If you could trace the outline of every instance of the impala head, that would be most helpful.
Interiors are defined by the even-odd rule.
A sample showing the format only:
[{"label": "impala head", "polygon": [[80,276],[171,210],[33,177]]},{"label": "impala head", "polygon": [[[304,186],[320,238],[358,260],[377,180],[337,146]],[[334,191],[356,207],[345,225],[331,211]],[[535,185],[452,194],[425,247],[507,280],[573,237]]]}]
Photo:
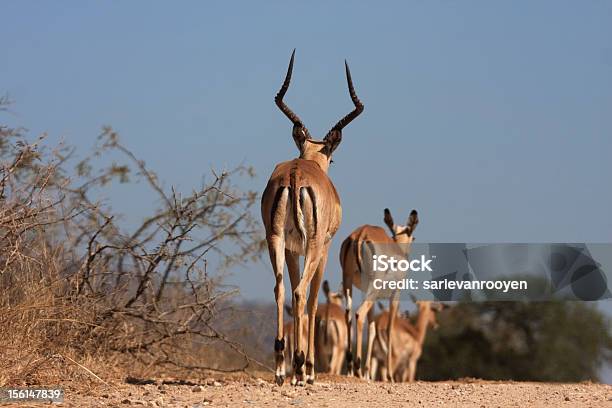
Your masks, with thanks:
[{"label": "impala head", "polygon": [[322,140],[313,140],[308,130],[298,116],[283,102],[283,98],[288,89],[291,78],[295,53],[294,48],[290,61],[287,73],[282,86],[275,98],[275,103],[286,116],[290,119],[293,124],[292,136],[300,152],[300,158],[315,161],[326,172],[330,164],[333,151],[337,148],[341,141],[343,128],[359,115],[363,111],[364,106],[360,101],[357,96],[354,89],[348,65],[345,60],[345,67],[349,93],[355,107],[355,109],[345,116],[338,122],[337,122]]},{"label": "impala head", "polygon": [[344,298],[342,294],[342,291],[336,292],[331,292],[330,289],[329,284],[327,280],[326,279],[323,283],[323,290],[326,297],[329,301],[331,303],[342,307],[343,305],[343,300]]},{"label": "impala head", "polygon": [[387,207],[384,211],[384,221],[390,230],[394,241],[400,244],[411,244],[414,239],[414,231],[419,222],[418,215],[417,211],[413,209],[411,212],[406,224],[402,225],[395,224],[392,216],[391,215],[390,211]]},{"label": "impala head", "polygon": [[418,309],[418,315],[427,316],[427,323],[434,329],[438,329],[439,325],[437,321],[437,313],[443,310],[449,306],[445,304],[429,301],[415,301]]}]

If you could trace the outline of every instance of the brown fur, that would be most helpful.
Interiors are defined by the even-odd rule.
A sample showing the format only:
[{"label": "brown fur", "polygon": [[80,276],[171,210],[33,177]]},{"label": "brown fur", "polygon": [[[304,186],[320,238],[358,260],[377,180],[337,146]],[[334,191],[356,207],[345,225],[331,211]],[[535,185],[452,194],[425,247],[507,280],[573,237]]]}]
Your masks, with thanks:
[{"label": "brown fur", "polygon": [[[405,252],[414,239],[413,233],[418,223],[418,215],[416,211],[412,211],[406,225],[395,225],[389,209],[384,209],[384,221],[392,233],[390,238],[382,227],[366,225],[357,228],[343,241],[340,253],[340,261],[343,272],[343,289],[347,304],[345,319],[348,329],[348,343],[347,362],[350,375],[355,374],[361,377],[361,366],[363,331],[363,324],[366,316],[369,323],[369,332],[374,330],[372,310],[373,301],[366,298],[356,312],[356,358],[353,364],[352,359],[352,344],[351,340],[352,330],[352,294],[353,286],[365,291],[363,274],[368,272],[361,270],[362,261],[361,256],[363,245],[370,243],[387,245],[387,250],[391,249],[400,257],[407,257],[409,253]],[[387,348],[392,349],[393,336],[391,334],[399,305],[395,297],[390,302],[391,320],[387,330],[389,332]],[[390,354],[387,363],[390,381],[393,379],[393,362]],[[370,355],[366,357],[365,376],[370,376],[369,367]],[[371,344],[374,339],[373,335],[368,338],[368,355],[371,350]]]},{"label": "brown fur", "polygon": [[[395,321],[394,329],[392,333],[394,346],[391,357],[395,369],[394,376],[394,381],[411,382],[415,381],[416,367],[422,352],[422,348],[425,340],[428,327],[431,326],[435,329],[438,325],[435,313],[442,310],[442,305],[428,301],[417,301],[418,310],[416,326],[403,316],[398,316]],[[385,362],[388,356],[386,346],[390,312],[384,311],[375,318],[376,339],[371,353],[372,359],[368,364],[372,370],[372,378],[376,378],[377,367],[380,363],[381,378],[385,379],[387,368]]]},{"label": "brown fur", "polygon": [[[341,371],[346,345],[347,330],[344,318],[344,310],[342,306],[332,303],[319,303],[316,315],[318,323],[316,326],[315,343],[315,366],[318,371],[330,372],[332,374],[339,375]],[[292,362],[294,347],[293,348],[294,325],[294,321],[289,321],[284,326],[284,331],[286,342],[288,346],[286,355],[289,362]],[[304,324],[301,331],[302,341],[306,344],[308,334],[306,326]]]}]

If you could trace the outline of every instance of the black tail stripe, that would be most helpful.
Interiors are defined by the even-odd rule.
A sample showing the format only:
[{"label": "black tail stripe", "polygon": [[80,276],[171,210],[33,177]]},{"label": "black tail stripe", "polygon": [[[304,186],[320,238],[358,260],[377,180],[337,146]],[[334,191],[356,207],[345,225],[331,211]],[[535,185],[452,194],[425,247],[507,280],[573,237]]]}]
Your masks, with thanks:
[{"label": "black tail stripe", "polygon": [[306,188],[311,200],[313,215],[314,228],[314,232],[315,236],[317,235],[318,223],[318,216],[317,207],[314,190],[313,190],[312,186],[311,186],[306,187]]},{"label": "black tail stripe", "polygon": [[351,241],[348,239],[343,242],[343,243],[341,247],[341,255],[340,259],[341,267],[344,268],[346,264],[347,257],[349,252],[349,248],[351,244]]},{"label": "black tail stripe", "polygon": [[277,189],[273,202],[271,210],[271,221],[273,233],[277,234],[280,232],[275,230],[276,226],[275,220],[275,216],[278,208],[278,205],[285,188],[288,188],[283,186]]},{"label": "black tail stripe", "polygon": [[359,254],[360,248],[359,242],[361,241],[353,241],[352,243],[358,272],[361,277],[362,273],[360,261],[361,258]]}]

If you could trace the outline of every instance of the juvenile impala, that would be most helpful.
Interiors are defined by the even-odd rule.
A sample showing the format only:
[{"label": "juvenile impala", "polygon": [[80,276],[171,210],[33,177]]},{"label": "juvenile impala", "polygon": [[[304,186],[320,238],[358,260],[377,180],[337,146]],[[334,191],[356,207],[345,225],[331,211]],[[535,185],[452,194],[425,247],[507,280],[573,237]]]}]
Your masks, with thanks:
[{"label": "juvenile impala", "polygon": [[[394,379],[403,382],[415,382],[416,365],[421,355],[427,332],[429,326],[437,330],[438,325],[436,314],[448,306],[444,304],[430,301],[416,301],[418,313],[415,326],[404,316],[398,316],[395,323],[392,357],[394,370]],[[371,370],[371,377],[375,380],[379,362],[382,380],[388,375],[385,362],[388,351],[386,347],[387,341],[388,326],[390,318],[390,312],[384,311],[375,318],[375,332],[368,335],[375,337],[375,342],[368,340],[368,347],[367,358],[372,360],[367,364]]]},{"label": "juvenile impala", "polygon": [[327,281],[324,281],[323,288],[327,302],[321,306],[317,314],[321,322],[319,325],[316,337],[316,353],[323,366],[332,374],[336,375],[340,375],[343,363],[347,345],[347,328],[344,317],[343,296],[341,292],[331,292]]},{"label": "juvenile impala", "polygon": [[[277,384],[282,384],[285,376],[284,357],[283,314],[284,296],[283,271],[286,260],[292,289],[292,306],[295,322],[293,339],[295,343],[293,363],[294,367],[292,383],[304,384],[303,366],[306,362],[306,382],[314,383],[314,327],[318,293],[327,261],[329,245],[341,222],[341,207],[339,197],[333,184],[327,174],[333,152],[341,142],[343,128],[359,115],[364,109],[354,90],[349,69],[345,61],[345,67],[349,93],[355,108],[334,125],[321,142],[312,139],[307,129],[298,116],[282,101],[290,83],[295,53],[295,49],[292,54],[285,80],[275,99],[276,104],[293,124],[292,136],[300,152],[299,158],[277,164],[263,193],[261,209],[270,257],[276,280],[274,291],[277,305],[277,333],[274,347],[276,363],[275,379]],[[298,333],[302,326],[306,294],[309,286],[308,309],[308,346],[305,358],[305,346]],[[299,255],[305,256],[303,275],[299,270]]]},{"label": "juvenile impala", "polygon": [[[343,288],[346,299],[346,307],[345,316],[348,329],[348,348],[346,356],[349,375],[361,376],[361,370],[363,331],[364,316],[368,318],[370,331],[374,330],[373,316],[370,312],[374,301],[366,296],[356,312],[356,358],[353,362],[351,334],[352,336],[352,296],[353,286],[357,287],[365,294],[367,290],[366,286],[374,272],[370,270],[362,270],[362,253],[367,252],[363,246],[373,244],[383,244],[388,250],[392,250],[400,258],[408,258],[410,246],[413,240],[413,233],[419,221],[417,211],[413,209],[405,226],[395,224],[389,210],[384,209],[384,221],[392,233],[392,237],[388,236],[383,228],[378,226],[366,225],[357,228],[343,241],[340,252],[340,261],[343,272]],[[390,322],[387,328],[387,349],[391,351],[393,338],[392,333],[399,304],[396,292],[390,302]],[[393,381],[393,367],[392,354],[388,353],[387,364],[388,379]],[[369,375],[369,367],[366,363],[365,372],[366,379]]]},{"label": "juvenile impala", "polygon": [[[328,282],[324,280],[323,289],[326,299],[326,303],[319,304],[316,315],[315,338],[315,366],[317,370],[327,371],[332,374],[339,375],[341,371],[347,344],[347,330],[344,317],[343,298],[342,293],[330,291]],[[293,351],[293,338],[294,324],[292,320],[284,325],[284,333],[287,344],[288,343],[286,356],[292,361]],[[303,326],[300,334],[303,342],[307,342],[307,336],[306,327]],[[290,307],[286,306],[285,307],[290,316],[292,312]]]}]

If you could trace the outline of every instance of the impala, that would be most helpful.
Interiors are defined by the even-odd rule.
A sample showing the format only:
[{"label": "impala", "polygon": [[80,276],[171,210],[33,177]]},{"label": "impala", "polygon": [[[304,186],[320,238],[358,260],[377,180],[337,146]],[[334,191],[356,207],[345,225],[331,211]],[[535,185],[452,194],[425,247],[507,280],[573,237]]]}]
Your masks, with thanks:
[{"label": "impala", "polygon": [[[435,313],[445,309],[446,305],[429,301],[416,301],[418,312],[415,327],[406,317],[401,316],[396,319],[395,329],[393,333],[394,339],[394,346],[391,356],[395,370],[394,375],[394,380],[414,382],[417,363],[422,353],[423,346],[429,325],[436,330],[438,325]],[[375,318],[375,330],[368,338],[375,337],[375,341],[368,341],[368,347],[367,358],[372,360],[367,364],[371,368],[372,378],[376,377],[377,368],[380,361],[381,377],[383,379],[388,376],[387,367],[384,362],[388,355],[387,343],[388,327],[390,319],[390,312],[385,311]]]},{"label": "impala", "polygon": [[[295,54],[295,49],[292,54],[287,73],[281,88],[275,98],[275,103],[293,124],[292,135],[300,153],[298,158],[278,164],[274,170],[263,193],[261,208],[269,253],[276,280],[274,291],[277,305],[277,331],[274,348],[276,364],[275,380],[278,385],[284,383],[285,372],[284,355],[283,312],[284,298],[283,269],[286,261],[292,289],[292,310],[295,321],[294,328],[293,384],[304,385],[304,362],[306,366],[305,382],[314,383],[314,328],[318,293],[327,261],[329,245],[341,222],[341,210],[340,199],[334,186],[327,174],[332,154],[341,142],[343,128],[358,116],[364,109],[354,90],[348,65],[345,60],[345,68],[349,93],[355,108],[332,127],[323,140],[314,140],[298,116],[282,100],[290,84]],[[308,307],[308,345],[306,357],[304,351],[305,345],[298,333],[302,326],[306,294],[309,288]],[[304,256],[303,274],[299,270],[299,256]]]},{"label": "impala", "polygon": [[[346,300],[345,318],[348,329],[348,348],[346,356],[349,375],[362,376],[361,369],[363,330],[364,317],[367,316],[369,324],[369,331],[374,330],[373,323],[373,317],[371,312],[373,301],[369,296],[365,296],[363,301],[356,313],[356,355],[354,363],[353,360],[351,335],[352,333],[352,296],[353,286],[358,287],[365,295],[367,283],[373,280],[374,271],[368,270],[363,270],[362,253],[367,252],[366,246],[370,244],[383,244],[398,257],[408,258],[410,246],[413,240],[413,233],[419,221],[417,211],[412,209],[406,225],[398,225],[394,223],[389,209],[384,209],[384,221],[393,236],[388,236],[383,228],[378,226],[366,225],[357,228],[343,241],[340,252],[340,260],[343,276],[343,289]],[[388,327],[387,346],[388,350],[392,350],[392,333],[399,304],[397,297],[398,293],[396,290],[390,301],[391,318]],[[393,364],[390,353],[387,361],[388,379],[393,381]],[[365,372],[366,379],[369,375],[369,367],[366,363]]]},{"label": "impala", "polygon": [[[323,281],[323,289],[327,302],[323,304],[319,304],[316,315],[315,336],[315,368],[318,370],[327,371],[338,376],[341,372],[344,354],[346,350],[347,330],[344,317],[343,296],[341,292],[331,292],[327,281]],[[293,340],[294,322],[290,321],[284,325],[285,340],[288,344],[288,352],[289,360],[292,361],[293,349]],[[302,326],[300,333],[303,341],[307,341],[307,334],[306,327]],[[284,306],[290,316],[292,312],[290,307]]]},{"label": "impala", "polygon": [[341,372],[347,345],[348,332],[344,316],[343,299],[342,292],[331,292],[327,280],[323,284],[323,288],[327,303],[321,306],[317,313],[321,320],[317,334],[316,341],[316,353],[323,366],[328,368],[329,373],[339,375]]}]

